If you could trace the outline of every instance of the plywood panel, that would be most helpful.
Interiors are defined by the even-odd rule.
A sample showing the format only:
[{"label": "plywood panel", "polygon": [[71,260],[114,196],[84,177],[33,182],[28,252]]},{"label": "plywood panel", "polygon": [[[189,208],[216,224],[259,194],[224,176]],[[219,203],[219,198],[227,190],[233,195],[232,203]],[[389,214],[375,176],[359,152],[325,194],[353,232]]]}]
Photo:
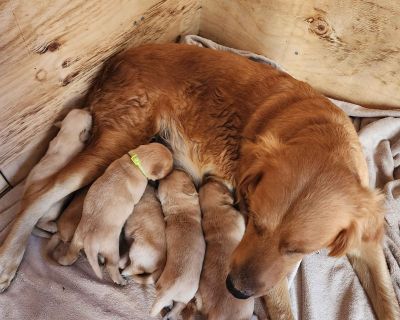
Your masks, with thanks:
[{"label": "plywood panel", "polygon": [[19,180],[27,174],[20,171],[21,167],[28,170],[31,165],[20,165],[35,162],[45,149],[45,143],[49,138],[52,123],[70,106],[75,105],[77,100],[84,94],[102,62],[110,56],[126,47],[148,42],[163,42],[174,41],[179,34],[198,33],[200,5],[198,0],[115,0],[111,1],[61,0],[9,0],[0,2],[0,169],[10,181]]},{"label": "plywood panel", "polygon": [[263,54],[277,61],[298,79],[305,80],[327,95],[366,105],[400,107],[400,1],[386,0],[374,0],[370,1],[358,0],[316,0],[312,1],[296,0],[277,0],[271,1],[249,0],[204,0],[199,34],[227,45]]}]

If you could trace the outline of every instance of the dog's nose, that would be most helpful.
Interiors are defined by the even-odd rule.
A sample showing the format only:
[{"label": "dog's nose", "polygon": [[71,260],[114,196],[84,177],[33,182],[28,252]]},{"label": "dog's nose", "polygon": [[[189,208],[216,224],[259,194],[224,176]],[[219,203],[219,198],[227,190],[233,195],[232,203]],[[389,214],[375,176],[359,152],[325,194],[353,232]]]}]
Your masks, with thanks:
[{"label": "dog's nose", "polygon": [[237,289],[234,285],[231,277],[229,273],[226,279],[226,286],[228,290],[235,298],[242,299],[246,299],[252,296],[252,294],[250,294],[247,292],[243,292]]}]

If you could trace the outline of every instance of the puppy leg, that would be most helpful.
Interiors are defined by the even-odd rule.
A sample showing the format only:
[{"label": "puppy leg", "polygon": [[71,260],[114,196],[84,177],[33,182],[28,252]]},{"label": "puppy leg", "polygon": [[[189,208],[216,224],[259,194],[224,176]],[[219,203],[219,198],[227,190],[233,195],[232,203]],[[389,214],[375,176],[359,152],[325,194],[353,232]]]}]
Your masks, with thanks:
[{"label": "puppy leg", "polygon": [[163,317],[163,320],[178,320],[180,316],[182,311],[185,308],[186,304],[184,303],[178,302],[176,303],[175,303],[171,310]]},{"label": "puppy leg", "polygon": [[55,257],[57,256],[54,257],[60,265],[67,266],[71,265],[78,259],[80,251],[83,247],[83,242],[77,234],[76,232],[67,251],[64,256]]},{"label": "puppy leg", "polygon": [[262,299],[266,308],[266,312],[269,316],[271,320],[294,320],[294,317],[292,313],[290,302],[290,298],[288,288],[288,283],[286,278],[282,280],[265,295]]},{"label": "puppy leg", "polygon": [[153,317],[157,316],[162,310],[164,308],[173,304],[171,288],[169,288],[169,290],[159,292],[155,302],[154,303],[152,308],[150,314]]},{"label": "puppy leg", "polygon": [[119,264],[119,258],[118,247],[116,252],[110,252],[109,254],[105,255],[106,263],[106,268],[109,275],[113,281],[115,283],[121,285],[125,285],[127,284],[127,280],[122,277],[119,271],[118,262]]},{"label": "puppy leg", "polygon": [[380,320],[391,320],[400,319],[400,314],[399,305],[396,298],[381,245],[376,243],[363,243],[361,248],[352,252],[347,255],[356,273],[372,304],[377,317]]},{"label": "puppy leg", "polygon": [[[14,277],[18,267],[23,257],[29,237],[34,227],[43,214],[48,211],[51,206],[65,197],[88,184],[104,172],[105,168],[114,160],[129,150],[135,147],[150,137],[144,137],[139,134],[137,138],[126,135],[120,133],[116,135],[111,132],[107,132],[91,143],[83,152],[79,154],[59,172],[39,183],[35,184],[28,188],[26,193],[22,199],[21,210],[18,216],[15,220],[4,242],[0,248],[0,292],[4,291],[9,285]],[[149,132],[147,130],[137,131],[138,133]]]}]

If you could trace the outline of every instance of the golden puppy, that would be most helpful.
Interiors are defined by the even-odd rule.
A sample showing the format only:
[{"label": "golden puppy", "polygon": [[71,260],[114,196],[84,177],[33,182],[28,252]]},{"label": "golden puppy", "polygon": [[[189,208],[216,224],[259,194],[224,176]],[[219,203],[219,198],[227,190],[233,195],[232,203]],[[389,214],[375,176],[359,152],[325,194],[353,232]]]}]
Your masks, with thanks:
[{"label": "golden puppy", "polygon": [[155,302],[151,311],[151,315],[155,316],[165,307],[169,306],[174,303],[173,309],[163,318],[171,320],[176,319],[186,305],[195,295],[198,288],[205,250],[205,244],[201,224],[201,214],[197,192],[191,178],[184,171],[175,170],[163,180],[160,181],[158,193],[166,221],[167,258],[164,270],[157,282],[157,297]]},{"label": "golden puppy", "polygon": [[47,249],[49,253],[57,248],[60,242],[67,243],[71,241],[74,235],[76,229],[80,221],[82,215],[83,207],[84,200],[89,189],[90,188],[86,187],[76,192],[71,202],[68,206],[63,212],[57,221],[57,232],[50,239],[47,245]]},{"label": "golden puppy", "polygon": [[[50,142],[49,147],[45,155],[31,171],[26,180],[24,187],[25,191],[34,184],[50,176],[55,173],[63,167],[84,148],[85,144],[88,139],[92,124],[92,119],[91,115],[88,111],[80,109],[72,109],[62,121],[56,125],[61,127],[56,137]],[[39,220],[37,224],[39,228],[52,233],[57,231],[56,223],[54,222],[60,213],[64,203],[64,199],[54,204]]]},{"label": "golden puppy", "polygon": [[76,261],[80,251],[83,247],[90,264],[98,277],[102,279],[102,273],[98,261],[99,253],[105,260],[106,267],[111,278],[116,283],[125,285],[126,281],[121,277],[118,267],[120,258],[119,253],[119,238],[124,224],[145,191],[149,179],[156,180],[163,178],[171,171],[173,163],[172,155],[166,147],[158,143],[152,143],[147,145],[143,145],[130,152],[131,156],[125,155],[115,161],[110,165],[102,176],[93,183],[88,192],[84,202],[82,217],[66,255],[59,258],[58,262],[63,265],[69,265]]},{"label": "golden puppy", "polygon": [[239,243],[244,233],[245,227],[245,222],[243,217],[240,212],[233,207],[233,198],[228,189],[221,183],[215,180],[209,180],[206,184],[201,187],[199,194],[200,204],[203,216],[202,220],[202,224],[206,245],[206,252],[200,280],[199,290],[196,295],[196,302],[197,308],[206,319],[213,320],[249,320],[253,314],[254,306],[254,298],[244,300],[235,299],[227,289],[225,285],[226,278],[229,271],[229,260],[232,253]]},{"label": "golden puppy", "polygon": [[152,284],[158,279],[164,267],[166,256],[166,250],[165,227],[164,217],[160,203],[155,194],[155,189],[148,184],[145,192],[139,202],[135,207],[132,213],[127,220],[124,229],[125,238],[130,246],[129,253],[130,264],[121,272],[124,277],[131,276],[135,282],[142,284]]}]

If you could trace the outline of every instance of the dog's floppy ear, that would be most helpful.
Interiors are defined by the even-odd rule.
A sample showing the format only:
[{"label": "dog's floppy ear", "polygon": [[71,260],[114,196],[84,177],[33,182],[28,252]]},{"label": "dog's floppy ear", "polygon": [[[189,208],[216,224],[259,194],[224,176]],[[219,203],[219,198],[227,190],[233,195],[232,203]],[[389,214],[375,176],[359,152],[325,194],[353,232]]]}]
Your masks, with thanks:
[{"label": "dog's floppy ear", "polygon": [[341,256],[345,254],[351,249],[356,247],[363,242],[368,242],[372,241],[377,242],[381,241],[384,231],[384,197],[380,192],[363,187],[357,195],[357,200],[358,205],[353,214],[354,219],[348,227],[340,231],[336,237],[328,247],[330,248],[329,256]]},{"label": "dog's floppy ear", "polygon": [[328,247],[330,248],[329,256],[336,257],[342,256],[346,254],[350,249],[353,245],[356,240],[358,231],[356,223],[352,222],[348,228],[344,229],[341,230],[332,242]]}]

